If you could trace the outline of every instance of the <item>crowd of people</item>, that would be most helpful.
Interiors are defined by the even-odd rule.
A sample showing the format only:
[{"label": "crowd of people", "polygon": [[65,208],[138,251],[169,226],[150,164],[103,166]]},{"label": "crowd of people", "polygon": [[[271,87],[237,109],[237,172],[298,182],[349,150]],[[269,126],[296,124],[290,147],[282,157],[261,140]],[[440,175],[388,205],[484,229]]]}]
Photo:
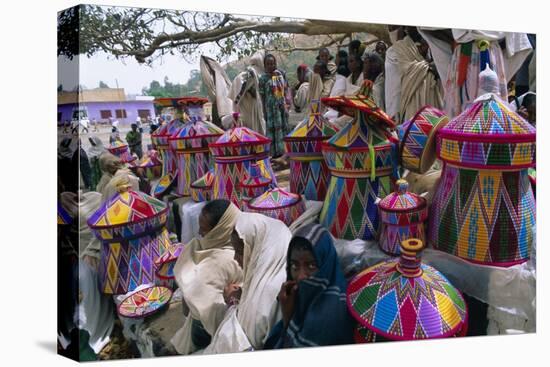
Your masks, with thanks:
[{"label": "crowd of people", "polygon": [[[207,203],[199,213],[199,234],[185,246],[175,265],[176,282],[183,295],[182,326],[170,341],[179,354],[202,353],[206,354],[295,347],[352,344],[355,324],[347,310],[345,294],[347,282],[334,246],[334,239],[327,229],[317,224],[309,224],[292,233],[284,223],[263,215],[243,212],[227,200],[217,199]],[[290,86],[286,72],[278,67],[277,55],[262,51],[254,55],[240,74],[230,83],[225,83],[226,93],[219,93],[220,85],[212,82],[212,95],[218,111],[239,111],[244,125],[272,139],[270,155],[276,162],[285,162],[283,138],[290,132],[289,111],[304,113],[311,102],[320,98],[358,94],[367,81],[373,101],[399,124],[409,120],[422,106],[429,105],[441,109],[452,119],[483,92],[495,93],[532,124],[536,125],[536,83],[533,65],[535,37],[527,34],[397,26],[388,26],[390,45],[383,41],[365,42],[357,39],[336,50],[320,48],[314,65],[300,64],[296,70],[297,82]],[[88,152],[68,137],[61,143],[59,153],[60,173],[80,171],[87,194],[79,198],[66,194],[60,199],[88,212],[115,194],[120,176],[128,177],[134,190],[141,190],[140,179],[124,166],[120,159],[107,152],[98,137],[91,137]],[[97,264],[99,260],[99,241],[89,234],[79,262],[89,276],[79,280],[88,292],[82,300],[88,320],[100,320],[102,327],[89,327],[90,345],[96,353],[104,346],[112,329],[114,316],[112,301],[89,286],[97,277]],[[134,122],[125,138],[132,154],[142,159],[142,127]],[[321,112],[330,121],[342,128],[353,119],[328,107]],[[479,82],[479,72],[490,72],[497,88],[487,92]],[[77,193],[79,188],[72,177],[60,177],[61,191]],[[109,142],[121,141],[117,125],[113,127]],[[226,112],[220,115],[220,126],[230,128]],[[160,120],[151,125],[152,130],[165,122]],[[81,223],[80,232],[90,234]]]}]

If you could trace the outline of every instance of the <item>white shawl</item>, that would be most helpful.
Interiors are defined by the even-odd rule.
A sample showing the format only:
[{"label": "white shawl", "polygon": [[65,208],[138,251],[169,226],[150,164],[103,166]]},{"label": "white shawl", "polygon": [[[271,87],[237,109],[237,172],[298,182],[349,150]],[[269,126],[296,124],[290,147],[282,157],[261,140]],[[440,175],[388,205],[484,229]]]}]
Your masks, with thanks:
[{"label": "white shawl", "polygon": [[244,274],[243,291],[240,302],[237,306],[230,308],[208,347],[204,350],[204,354],[238,352],[253,349],[261,349],[272,328],[280,318],[276,297],[286,278],[286,258],[288,247],[292,234],[286,225],[281,221],[256,213],[242,213],[237,221],[236,230],[244,243],[244,251],[243,262]]},{"label": "white shawl", "polygon": [[259,93],[259,79],[255,67],[249,66],[246,71],[242,72],[236,76],[232,83],[228,96],[233,102],[234,111],[239,112],[244,125],[245,126],[261,134],[266,135],[266,123],[264,118],[262,102]]},{"label": "white shawl", "polygon": [[201,56],[200,63],[200,68],[202,80],[206,87],[210,99],[216,103],[218,114],[220,117],[231,114],[233,112],[232,107],[232,101],[228,96],[228,92],[231,84],[230,80],[225,71],[218,62],[211,58],[206,56]]},{"label": "white shawl", "polygon": [[429,63],[423,58],[413,40],[407,36],[403,40],[399,41],[393,46],[397,64],[401,75],[400,88],[399,108],[398,111],[399,121],[402,122],[412,118],[420,108],[426,105],[430,105],[439,109],[443,107],[443,99],[441,83],[435,79],[435,75],[429,71]]}]

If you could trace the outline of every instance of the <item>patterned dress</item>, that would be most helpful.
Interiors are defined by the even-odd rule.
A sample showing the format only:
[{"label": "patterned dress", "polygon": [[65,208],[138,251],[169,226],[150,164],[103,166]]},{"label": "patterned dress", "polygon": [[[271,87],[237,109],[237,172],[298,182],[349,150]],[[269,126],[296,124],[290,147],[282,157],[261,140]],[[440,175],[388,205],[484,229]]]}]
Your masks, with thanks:
[{"label": "patterned dress", "polygon": [[266,123],[266,135],[272,140],[271,149],[271,155],[276,158],[284,153],[284,149],[283,138],[289,133],[288,122],[288,113],[285,101],[287,94],[288,84],[284,76],[280,71],[276,70],[273,74],[263,74],[259,80],[259,91],[262,98]]}]

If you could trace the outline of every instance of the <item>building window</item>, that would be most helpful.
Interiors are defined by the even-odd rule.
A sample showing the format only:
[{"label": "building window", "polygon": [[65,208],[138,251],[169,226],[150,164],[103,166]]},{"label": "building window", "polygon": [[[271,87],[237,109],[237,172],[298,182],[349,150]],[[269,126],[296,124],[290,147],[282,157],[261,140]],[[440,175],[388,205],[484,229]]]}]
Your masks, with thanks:
[{"label": "building window", "polygon": [[112,118],[112,111],[110,110],[100,110],[100,115],[101,119],[107,119]]},{"label": "building window", "polygon": [[146,118],[150,117],[150,110],[146,109],[138,109],[138,116],[141,118]]},{"label": "building window", "polygon": [[115,109],[116,118],[127,118],[127,114],[125,109],[117,109],[116,111]]}]

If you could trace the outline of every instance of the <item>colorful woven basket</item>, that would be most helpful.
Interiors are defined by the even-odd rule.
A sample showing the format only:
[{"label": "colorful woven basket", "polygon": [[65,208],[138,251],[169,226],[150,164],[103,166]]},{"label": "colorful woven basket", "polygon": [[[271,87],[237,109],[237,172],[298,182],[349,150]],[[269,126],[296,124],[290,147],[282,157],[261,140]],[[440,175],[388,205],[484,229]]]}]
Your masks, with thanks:
[{"label": "colorful woven basket", "polygon": [[132,162],[136,160],[136,157],[132,156],[127,145],[122,142],[123,141],[115,140],[116,141],[107,148],[109,152],[116,156],[120,158],[123,163],[128,163]]},{"label": "colorful woven basket", "polygon": [[156,312],[163,308],[170,300],[172,296],[172,291],[168,288],[160,286],[153,286],[137,291],[123,300],[119,305],[117,309],[120,316],[131,318],[143,318]]},{"label": "colorful woven basket", "polygon": [[326,163],[323,158],[321,147],[321,143],[331,137],[338,131],[337,127],[326,120],[321,113],[321,104],[319,100],[314,100],[310,103],[308,116],[288,135],[284,139],[286,152],[290,160],[290,191],[298,194],[302,194],[309,200],[323,201],[325,198],[330,178],[330,172]]},{"label": "colorful woven basket", "polygon": [[93,233],[102,243],[99,270],[101,292],[108,294],[122,294],[132,291],[140,285],[154,282],[155,278],[154,261],[165,252],[170,245],[169,235],[166,226],[168,215],[168,208],[163,202],[142,193],[129,190],[129,185],[127,181],[118,185],[119,192],[105,202],[88,220],[88,225]]},{"label": "colorful woven basket", "polygon": [[272,180],[264,165],[261,161],[260,164],[256,163],[251,163],[249,167],[249,171],[246,177],[243,182],[239,184],[239,188],[241,192],[241,198],[246,201],[259,196],[265,192],[270,189]]},{"label": "colorful woven basket", "polygon": [[388,341],[388,340],[373,332],[369,329],[365,327],[360,324],[358,324],[354,330],[354,340],[356,344],[358,344],[378,342]]},{"label": "colorful woven basket", "polygon": [[215,141],[225,132],[210,122],[195,119],[198,117],[192,116],[192,122],[186,124],[175,134],[169,140],[170,146],[176,155],[178,173],[178,177],[176,193],[181,196],[191,196],[190,185],[198,179],[206,174],[212,165],[211,162],[208,144]]},{"label": "colorful woven basket", "polygon": [[170,147],[169,142],[169,138],[177,133],[185,124],[181,119],[175,119],[170,122],[160,127],[151,135],[151,139],[153,146],[160,154],[162,158],[163,166],[162,175],[165,175],[169,173],[175,175],[177,170],[176,159],[175,154]]},{"label": "colorful woven basket", "polygon": [[231,201],[236,205],[243,208],[240,198],[239,183],[243,182],[247,176],[252,163],[257,163],[263,165],[268,173],[273,183],[276,184],[276,178],[271,166],[268,153],[271,140],[260,134],[245,127],[237,126],[228,130],[214,143],[210,143],[209,146],[211,153],[214,158],[214,173],[213,198],[218,199],[226,199]]},{"label": "colorful woven basket", "polygon": [[176,181],[175,181],[177,176],[175,176],[171,174],[167,174],[163,176],[162,176],[158,182],[152,187],[151,191],[151,195],[159,199],[166,194],[169,193],[173,186]]},{"label": "colorful woven basket", "polygon": [[378,205],[380,212],[381,228],[379,242],[380,248],[385,252],[391,255],[399,255],[402,241],[412,238],[416,238],[425,243],[425,222],[428,217],[428,211],[426,199],[408,191],[408,182],[404,180],[398,180],[396,183],[396,188],[395,192],[390,194],[380,201]]},{"label": "colorful woven basket", "polygon": [[412,340],[442,338],[465,334],[467,327],[467,306],[461,294],[439,271],[421,262],[420,253],[424,245],[420,240],[410,239],[402,242],[400,258],[389,260],[366,269],[353,278],[347,289],[347,300],[350,313],[361,325],[382,338],[390,340]]},{"label": "colorful woven basket", "polygon": [[259,213],[283,221],[288,226],[301,215],[305,212],[305,204],[300,195],[287,192],[280,188],[274,188],[255,198],[246,203],[246,211]]},{"label": "colorful woven basket", "polygon": [[535,129],[494,95],[486,95],[485,99],[477,101],[438,132],[437,143],[438,155],[445,163],[430,211],[429,242],[435,248],[479,264],[502,266],[509,266],[524,262],[529,259],[533,237],[532,228],[535,224],[535,201],[527,169],[535,165]]},{"label": "colorful woven basket", "polygon": [[343,128],[330,139],[322,144],[323,155],[331,174],[329,187],[320,216],[320,223],[329,229],[335,237],[352,240],[357,238],[367,240],[376,238],[379,218],[378,209],[375,203],[378,197],[384,198],[390,191],[390,178],[396,163],[392,145],[388,139],[386,128],[395,125],[391,119],[375,105],[370,97],[361,95],[353,97],[345,97],[323,98],[322,102],[330,107],[337,108],[342,104],[346,109],[355,108],[355,119]]},{"label": "colorful woven basket", "polygon": [[422,174],[428,171],[433,164],[436,158],[436,148],[435,139],[437,131],[448,123],[448,118],[442,111],[430,106],[424,106],[414,115],[412,119],[399,126],[398,131],[400,143],[399,152],[399,157],[401,165],[405,168],[416,173]]},{"label": "colorful woven basket", "polygon": [[142,158],[139,162],[129,168],[140,177],[144,177],[150,181],[160,177],[162,172],[162,161],[159,159],[157,150],[149,150]]},{"label": "colorful woven basket", "polygon": [[196,202],[210,201],[212,197],[212,189],[214,181],[214,175],[213,170],[209,170],[206,174],[194,182],[190,186],[190,191],[192,199]]}]

